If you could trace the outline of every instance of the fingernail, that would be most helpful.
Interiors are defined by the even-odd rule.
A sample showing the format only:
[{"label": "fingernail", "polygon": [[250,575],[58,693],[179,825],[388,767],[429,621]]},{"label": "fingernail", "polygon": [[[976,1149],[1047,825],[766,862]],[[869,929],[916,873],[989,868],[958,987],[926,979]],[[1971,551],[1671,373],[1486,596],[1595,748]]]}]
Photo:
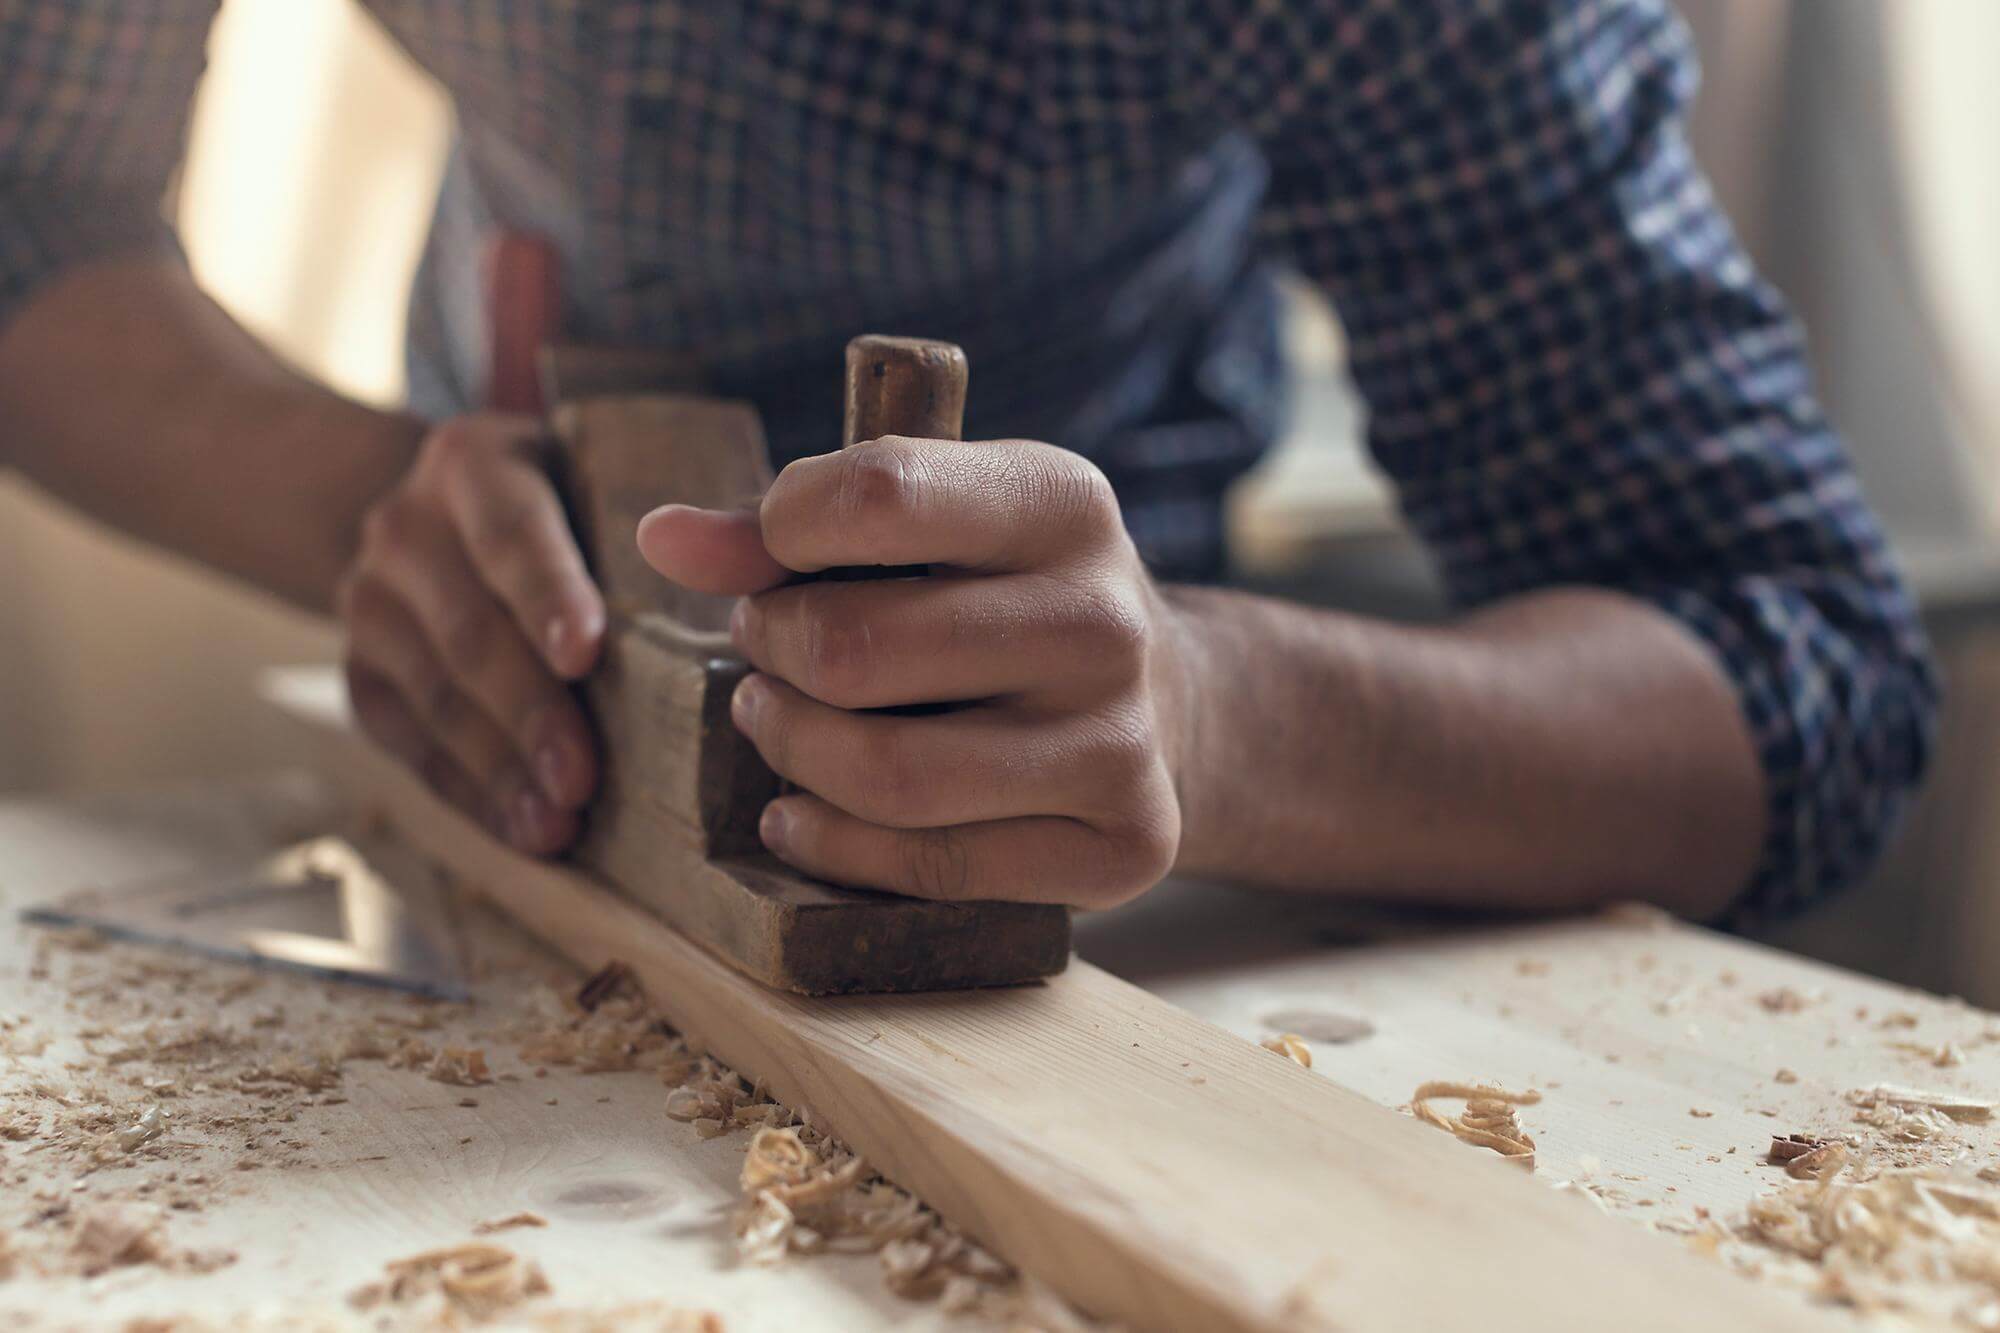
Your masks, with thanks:
[{"label": "fingernail", "polygon": [[791,816],[784,806],[776,801],[767,805],[760,816],[759,837],[764,846],[775,854],[784,855],[787,849],[791,820]]},{"label": "fingernail", "polygon": [[750,615],[750,604],[748,598],[739,598],[732,610],[730,618],[729,632],[732,645],[741,653],[746,652]]},{"label": "fingernail", "polygon": [[523,850],[537,850],[545,845],[552,812],[547,802],[538,793],[524,786],[513,798],[510,814],[511,840]]},{"label": "fingernail", "polygon": [[548,620],[544,635],[545,652],[549,661],[553,663],[561,663],[571,638],[571,634],[566,618],[557,614]]},{"label": "fingernail", "polygon": [[757,676],[753,675],[741,681],[732,694],[732,715],[739,729],[746,732],[753,729],[764,700],[765,686]]},{"label": "fingernail", "polygon": [[552,742],[542,746],[535,754],[533,764],[537,784],[548,800],[560,806],[569,804],[568,766],[562,747]]}]

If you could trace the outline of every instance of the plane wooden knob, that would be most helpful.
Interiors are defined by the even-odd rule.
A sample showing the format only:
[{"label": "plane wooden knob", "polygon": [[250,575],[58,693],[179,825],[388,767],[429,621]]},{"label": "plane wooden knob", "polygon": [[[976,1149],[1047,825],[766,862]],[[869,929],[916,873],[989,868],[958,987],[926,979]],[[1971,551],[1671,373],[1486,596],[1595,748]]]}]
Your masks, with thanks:
[{"label": "plane wooden knob", "polygon": [[961,440],[968,375],[966,354],[955,344],[936,340],[863,334],[847,345],[843,447],[887,435],[949,440]]}]

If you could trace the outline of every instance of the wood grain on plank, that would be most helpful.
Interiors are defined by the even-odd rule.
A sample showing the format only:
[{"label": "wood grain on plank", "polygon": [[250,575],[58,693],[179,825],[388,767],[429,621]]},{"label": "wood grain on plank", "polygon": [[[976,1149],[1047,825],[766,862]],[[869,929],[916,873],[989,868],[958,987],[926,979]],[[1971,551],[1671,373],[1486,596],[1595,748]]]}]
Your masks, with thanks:
[{"label": "wood grain on plank", "polygon": [[1041,985],[999,991],[808,1000],[761,989],[576,871],[519,857],[429,795],[414,778],[356,737],[336,711],[300,702],[292,702],[323,740],[323,758],[418,846],[586,968],[617,959],[633,967],[662,1013],[740,1070],[813,1113],[884,1172],[1009,1259],[1094,1313],[1147,1328],[1273,1330],[1476,1326],[1489,1330],[1587,1326],[1674,1330],[1708,1322],[1773,1329],[1814,1327],[1808,1314],[1680,1249],[1643,1234],[1085,964]]}]

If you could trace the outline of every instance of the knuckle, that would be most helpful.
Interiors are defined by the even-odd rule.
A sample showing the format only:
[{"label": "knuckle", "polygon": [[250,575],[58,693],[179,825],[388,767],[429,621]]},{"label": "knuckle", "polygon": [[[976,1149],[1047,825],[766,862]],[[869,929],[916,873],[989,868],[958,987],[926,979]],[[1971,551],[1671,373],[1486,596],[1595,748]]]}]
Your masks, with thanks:
[{"label": "knuckle", "polygon": [[423,445],[421,466],[447,476],[456,473],[468,464],[478,447],[478,431],[469,419],[455,416],[435,426]]},{"label": "knuckle", "polygon": [[1122,529],[1121,511],[1114,488],[1102,470],[1083,456],[1066,451],[1055,451],[1052,461],[1042,472],[1041,495],[1036,498],[1050,516],[1069,526],[1093,535],[1101,535]]},{"label": "knuckle", "polygon": [[953,828],[931,828],[912,831],[899,839],[902,877],[908,889],[922,897],[945,900],[969,898],[971,872],[969,856],[963,837]]},{"label": "knuckle", "polygon": [[1135,590],[1115,586],[1094,589],[1077,602],[1071,632],[1093,661],[1126,675],[1142,668],[1151,652],[1154,635],[1153,621]]},{"label": "knuckle", "polygon": [[481,508],[469,527],[468,540],[483,556],[509,558],[524,549],[525,543],[534,536],[539,516],[531,504],[518,500]]},{"label": "knuckle", "polygon": [[408,547],[415,534],[417,517],[409,501],[399,492],[377,503],[364,516],[361,528],[361,549],[365,559],[382,560],[391,558]]},{"label": "knuckle", "polygon": [[908,453],[894,441],[880,442],[844,451],[836,502],[843,517],[851,524],[866,525],[897,521],[914,509],[921,481]]}]

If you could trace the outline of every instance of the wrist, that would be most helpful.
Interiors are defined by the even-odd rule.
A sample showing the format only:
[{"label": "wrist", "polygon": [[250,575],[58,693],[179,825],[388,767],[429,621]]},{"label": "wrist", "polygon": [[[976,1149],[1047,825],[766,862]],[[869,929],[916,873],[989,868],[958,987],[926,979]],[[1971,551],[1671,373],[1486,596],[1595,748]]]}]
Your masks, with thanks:
[{"label": "wrist", "polygon": [[1207,767],[1200,759],[1208,710],[1205,705],[1212,653],[1201,602],[1184,587],[1169,585],[1156,588],[1158,646],[1149,680],[1162,755],[1181,815],[1180,849],[1176,861],[1177,868],[1188,864],[1207,840],[1202,812],[1208,807],[1200,789]]},{"label": "wrist", "polygon": [[277,438],[287,440],[287,457],[331,456],[347,460],[330,494],[324,496],[317,512],[324,518],[300,545],[300,580],[308,602],[321,610],[332,609],[336,585],[358,554],[362,523],[369,509],[400,482],[409,470],[430,427],[427,421],[410,412],[373,408],[328,394],[314,394],[309,401],[288,403],[287,419],[278,426]]}]

